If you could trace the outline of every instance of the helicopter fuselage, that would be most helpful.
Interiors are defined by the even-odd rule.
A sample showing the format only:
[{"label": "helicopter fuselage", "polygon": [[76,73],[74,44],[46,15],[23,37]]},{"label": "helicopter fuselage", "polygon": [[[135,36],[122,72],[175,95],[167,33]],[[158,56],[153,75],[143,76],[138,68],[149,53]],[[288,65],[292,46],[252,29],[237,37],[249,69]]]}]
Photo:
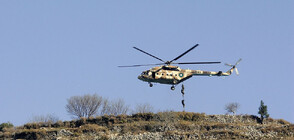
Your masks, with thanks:
[{"label": "helicopter fuselage", "polygon": [[164,66],[154,67],[149,70],[144,71],[137,77],[141,80],[150,83],[159,83],[163,84],[176,85],[192,77],[193,76],[228,76],[231,74],[231,70],[228,70],[230,71],[224,73],[220,71],[219,72],[207,71],[198,70],[182,69],[176,66],[166,65],[168,66]]}]

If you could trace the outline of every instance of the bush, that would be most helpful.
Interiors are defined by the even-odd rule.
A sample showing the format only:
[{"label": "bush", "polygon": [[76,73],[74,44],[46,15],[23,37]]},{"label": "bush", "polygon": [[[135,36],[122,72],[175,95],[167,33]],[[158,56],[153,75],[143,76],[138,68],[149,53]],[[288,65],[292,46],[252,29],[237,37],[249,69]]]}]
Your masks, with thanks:
[{"label": "bush", "polygon": [[280,124],[284,124],[283,125],[287,124],[291,124],[289,122],[283,119],[279,119],[276,121]]},{"label": "bush", "polygon": [[134,113],[149,113],[153,112],[154,109],[153,108],[150,104],[146,103],[144,104],[138,104],[136,105]]},{"label": "bush", "polygon": [[136,120],[150,121],[151,120],[154,118],[154,114],[152,113],[136,113],[138,114],[133,114],[132,117]]},{"label": "bush", "polygon": [[64,123],[63,122],[59,120],[60,121],[58,121],[54,124],[52,124],[52,127],[59,128],[64,126]]},{"label": "bush", "polygon": [[78,127],[86,124],[87,123],[87,119],[85,117],[81,117],[80,119],[76,121],[76,127]]},{"label": "bush", "polygon": [[186,112],[178,112],[177,114],[179,119],[181,120],[192,121],[200,121],[205,119],[205,115],[204,113],[200,113]]},{"label": "bush", "polygon": [[24,124],[24,128],[27,129],[39,129],[40,128],[42,124],[40,123],[26,123],[28,124]]},{"label": "bush", "polygon": [[122,115],[124,114],[116,116],[117,122],[118,123],[126,123],[127,121],[127,115]]},{"label": "bush", "polygon": [[105,127],[97,125],[98,124],[86,124],[81,126],[80,127],[80,131],[81,129],[82,133],[95,133],[98,134],[96,133],[103,131],[104,132],[108,131],[107,130]]},{"label": "bush", "polygon": [[53,114],[49,114],[45,115],[37,115],[32,117],[29,122],[32,123],[43,123],[52,124],[58,122],[59,120],[58,116],[57,116]]},{"label": "bush", "polygon": [[109,101],[105,99],[103,103],[101,114],[102,115],[106,114],[109,115],[113,115],[115,116],[124,114],[122,115],[124,115],[128,114],[129,110],[130,110],[128,105],[126,105],[123,99],[120,99],[109,102]]},{"label": "bush", "polygon": [[177,123],[176,123],[175,127],[178,129],[187,131],[192,129],[193,122],[189,121],[186,121],[182,120],[180,121]]},{"label": "bush", "polygon": [[240,104],[236,102],[232,103],[230,103],[225,106],[225,111],[226,109],[228,113],[233,113],[235,115],[240,106]]},{"label": "bush", "polygon": [[4,123],[0,124],[0,131],[3,131],[4,128],[10,128],[14,127],[12,123],[8,122],[6,123]]},{"label": "bush", "polygon": [[191,121],[193,116],[193,113],[189,112],[178,112],[177,115],[180,120],[182,120]]},{"label": "bush", "polygon": [[47,132],[44,130],[24,130],[24,131],[16,133],[15,135],[15,139],[45,139]]},{"label": "bush", "polygon": [[274,119],[269,117],[269,119],[268,117],[266,121],[269,122],[274,122]]},{"label": "bush", "polygon": [[174,122],[176,121],[178,116],[177,117],[177,112],[169,111],[165,111],[167,112],[158,112],[158,113],[154,115],[154,119],[158,121],[165,122],[167,123]]}]

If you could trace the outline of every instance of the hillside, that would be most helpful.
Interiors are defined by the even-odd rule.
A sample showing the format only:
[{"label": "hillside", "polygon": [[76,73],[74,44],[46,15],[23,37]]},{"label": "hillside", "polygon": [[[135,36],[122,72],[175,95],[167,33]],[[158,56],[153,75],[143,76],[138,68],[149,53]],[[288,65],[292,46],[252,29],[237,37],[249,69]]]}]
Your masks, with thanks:
[{"label": "hillside", "polygon": [[265,120],[263,124],[260,124],[260,120],[257,116],[249,115],[238,115],[234,116],[230,115],[206,115],[203,113],[179,112],[160,112],[155,114],[151,113],[141,113],[132,115],[104,116],[100,116],[93,118],[82,118],[78,120],[50,123],[51,122],[43,123],[30,123],[20,127],[0,130],[0,139],[60,139],[58,140],[67,139],[273,139],[271,138],[280,139],[294,139],[294,125],[282,119],[276,120],[270,118]]}]

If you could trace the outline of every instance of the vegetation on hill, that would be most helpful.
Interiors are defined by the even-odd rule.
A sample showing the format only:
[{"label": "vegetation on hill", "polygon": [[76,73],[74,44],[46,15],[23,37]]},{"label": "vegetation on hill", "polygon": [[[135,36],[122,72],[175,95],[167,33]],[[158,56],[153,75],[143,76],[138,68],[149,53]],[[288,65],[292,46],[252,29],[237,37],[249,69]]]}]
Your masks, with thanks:
[{"label": "vegetation on hill", "polygon": [[265,103],[261,100],[261,102],[258,113],[259,115],[260,113],[261,123],[263,123],[264,118],[268,118],[269,116],[267,109],[267,106],[263,104]]},{"label": "vegetation on hill", "polygon": [[[153,113],[153,107],[149,104],[138,104],[132,112],[132,115],[125,114],[131,114],[129,106],[121,99],[117,100],[109,100],[95,94],[93,95],[88,94],[81,96],[73,96],[67,100],[66,110],[72,117],[78,119],[70,121],[59,121],[59,118],[53,114],[34,116],[28,123],[18,127],[14,127],[10,122],[0,124],[0,139],[76,139],[162,139],[253,139],[294,138],[294,125],[282,119],[276,120],[269,118],[267,107],[262,100],[259,110],[260,117],[252,115],[235,115],[240,106],[238,103],[231,103],[226,105],[225,108],[229,113],[233,113],[233,115],[207,115],[203,113],[183,112],[176,112],[170,111]],[[92,117],[99,114],[101,116]]]},{"label": "vegetation on hill", "polygon": [[258,123],[261,121],[259,117],[251,115],[207,115],[203,113],[181,112],[160,112],[158,113],[139,113],[131,115],[107,115],[85,118],[81,118],[77,120],[67,121],[59,121],[55,123],[48,122],[28,123],[22,126],[14,128],[5,128],[0,131],[0,139],[78,139],[234,139],[259,139],[282,138],[294,138],[294,125],[284,120],[275,120],[270,118],[264,119],[263,124]]}]

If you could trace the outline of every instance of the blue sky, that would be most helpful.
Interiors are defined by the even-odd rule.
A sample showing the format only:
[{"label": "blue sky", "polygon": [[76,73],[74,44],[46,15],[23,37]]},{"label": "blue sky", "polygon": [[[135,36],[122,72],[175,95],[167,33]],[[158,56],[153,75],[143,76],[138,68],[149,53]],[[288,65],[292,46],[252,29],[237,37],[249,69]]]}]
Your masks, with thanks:
[{"label": "blue sky", "polygon": [[294,2],[289,0],[281,1],[266,0],[262,1],[182,1],[73,1],[0,1],[0,111],[0,123],[9,121],[16,125],[26,124],[32,116],[39,115],[54,114],[63,120],[71,120],[65,109],[66,100],[72,96],[96,93],[106,98],[113,100],[121,98],[132,108],[138,103],[149,103],[157,110],[167,110],[182,111],[180,87],[179,85],[174,92],[170,90],[170,86],[157,84],[150,88],[147,83],[138,80],[137,75],[151,67],[125,68],[118,68],[117,65],[124,65],[158,63],[159,61],[131,48],[135,46],[165,60],[171,60],[196,44],[201,44],[196,48],[176,62],[195,61],[219,61],[223,63],[214,65],[185,65],[180,68],[185,68],[217,71],[230,69],[222,64],[227,63],[235,63],[240,57],[244,60],[237,66],[241,76],[233,75],[225,78],[219,77],[194,77],[184,82],[186,93],[185,97],[186,111],[210,114],[226,114],[224,107],[227,103],[238,102],[241,106],[237,114],[257,114],[261,99],[267,105],[270,116],[276,119],[281,118],[294,123],[294,93],[294,76],[293,72],[294,68],[294,25]]}]

